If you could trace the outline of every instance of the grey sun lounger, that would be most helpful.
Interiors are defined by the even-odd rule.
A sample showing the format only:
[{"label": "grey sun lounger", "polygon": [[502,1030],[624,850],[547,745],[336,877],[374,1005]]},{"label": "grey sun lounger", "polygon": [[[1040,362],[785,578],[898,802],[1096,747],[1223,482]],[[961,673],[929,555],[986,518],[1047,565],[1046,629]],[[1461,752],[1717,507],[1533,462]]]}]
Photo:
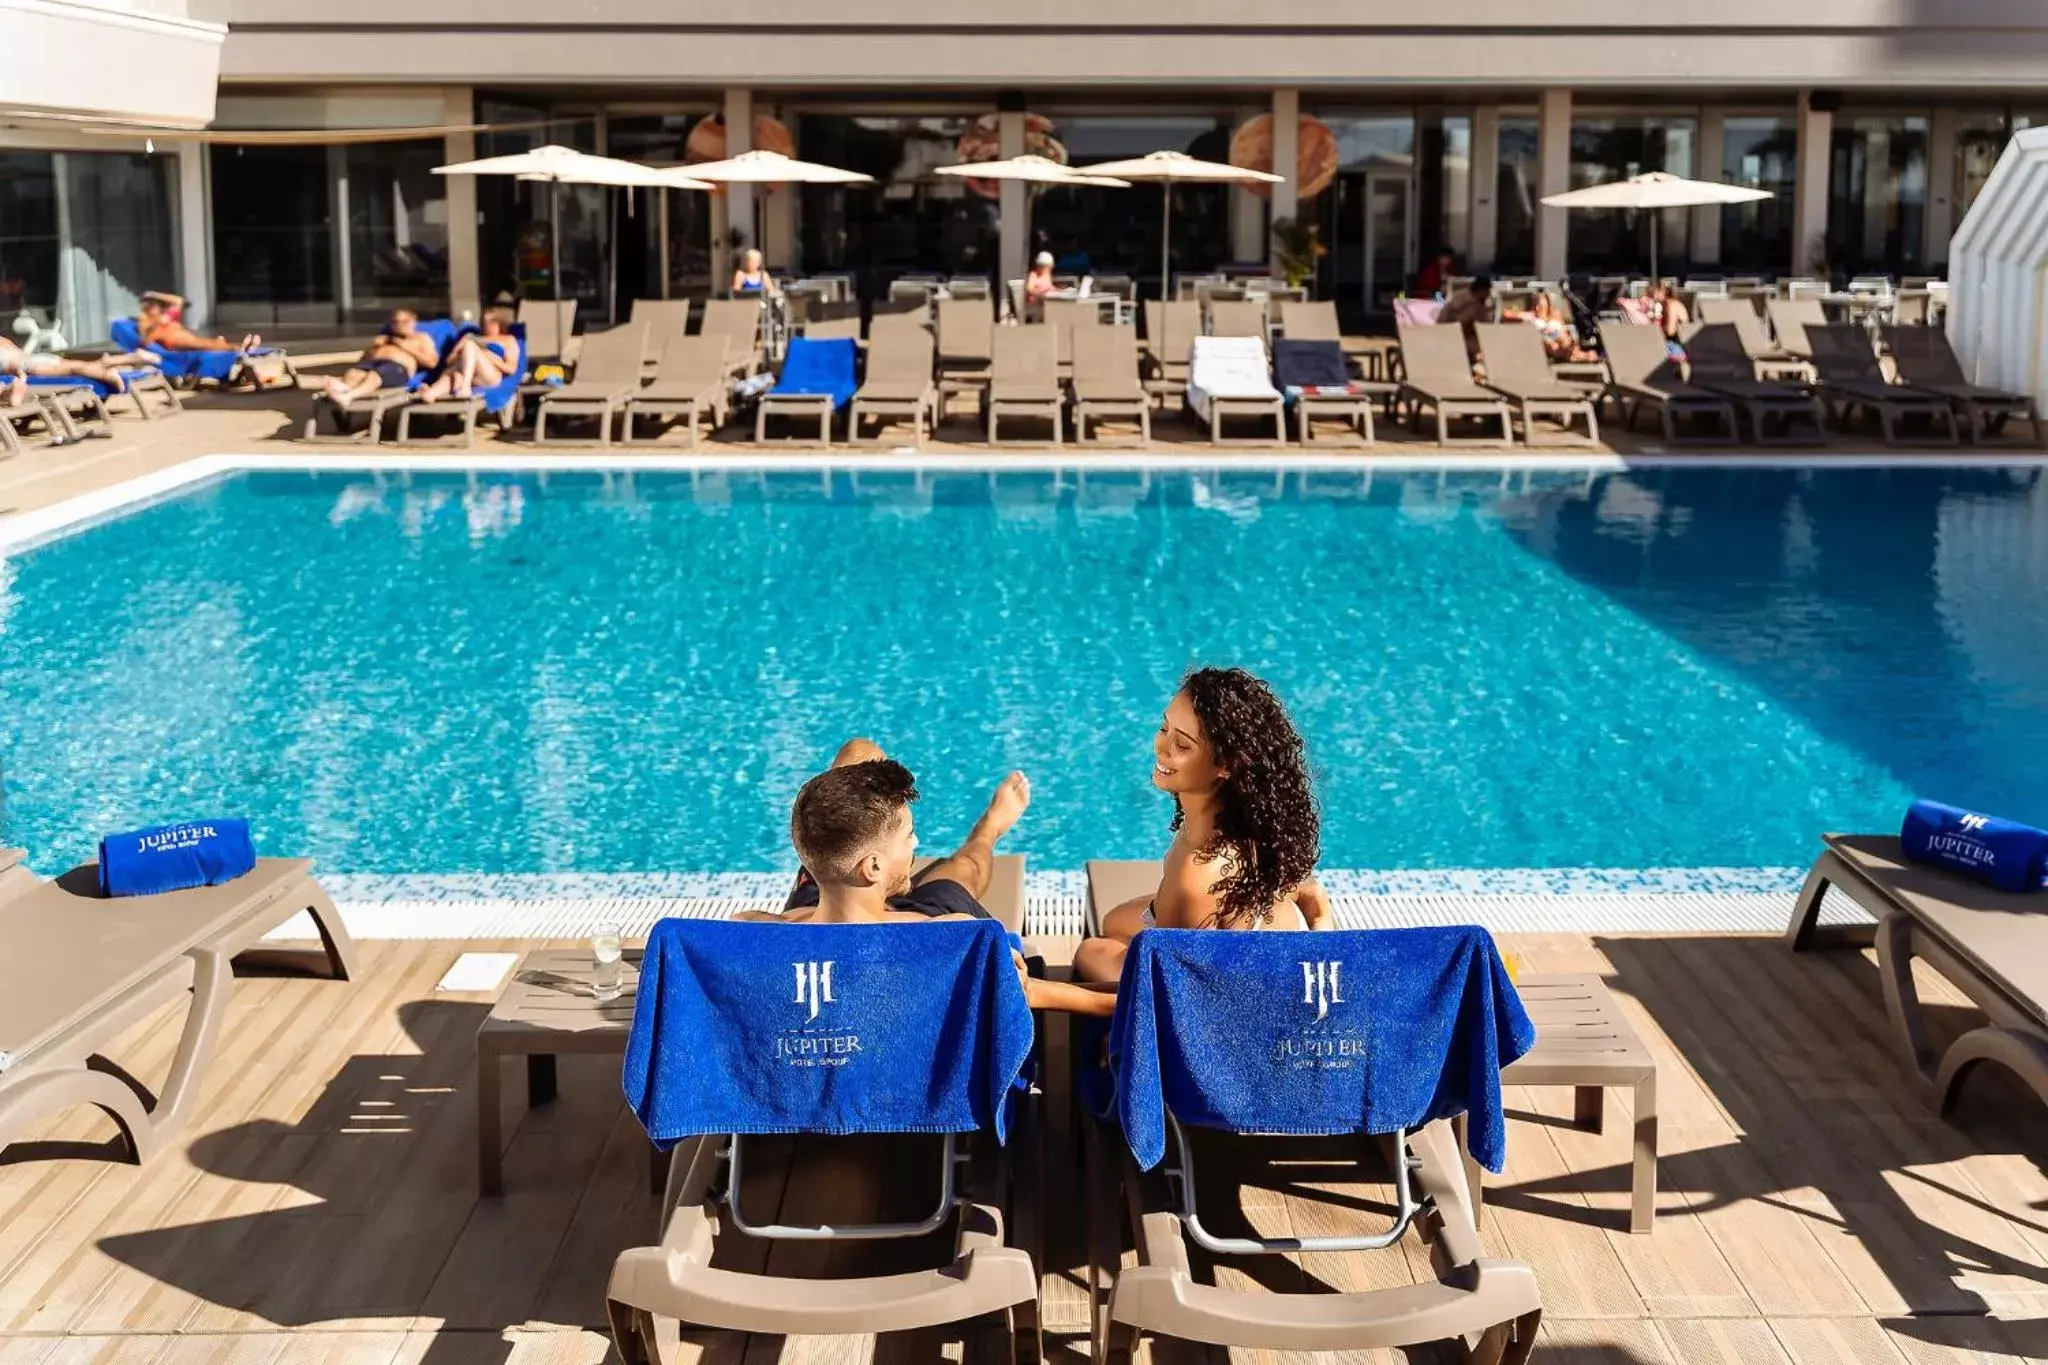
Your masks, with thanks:
[{"label": "grey sun lounger", "polygon": [[763,306],[760,300],[752,298],[706,300],[701,317],[698,334],[726,337],[728,358],[736,375],[751,375],[761,368],[761,334]]},{"label": "grey sun lounger", "polygon": [[1689,383],[1727,398],[1748,418],[1756,444],[1822,444],[1826,440],[1824,407],[1809,385],[1797,381],[1759,381],[1733,325],[1709,324],[1696,329],[1684,342]]},{"label": "grey sun lounger", "polygon": [[1040,323],[998,327],[993,334],[992,374],[986,404],[987,442],[990,446],[1027,443],[999,440],[999,421],[1004,417],[1038,417],[1050,420],[1052,446],[1063,444],[1063,397],[1059,383],[1057,357],[1057,329]]},{"label": "grey sun lounger", "polygon": [[1744,351],[1752,361],[1754,377],[1763,380],[1788,378],[1809,381],[1815,376],[1809,359],[1793,354],[1772,342],[1766,331],[1763,316],[1748,297],[1709,297],[1698,300],[1699,320],[1704,323],[1733,326]]},{"label": "grey sun lounger", "polygon": [[[1981,1062],[2008,1069],[2048,1104],[2048,893],[2010,894],[1904,860],[1898,837],[1829,834],[1795,904],[1785,937],[1790,950],[1875,945],[1887,1012],[1903,1060],[1926,1100],[1942,1115],[1950,1111],[1960,1086]],[[1934,1048],[1914,979],[1916,957],[1964,993],[1988,1018],[1987,1024],[1965,1032],[1940,1053]],[[1832,885],[1877,918],[1877,925],[1817,925],[1822,898]]]},{"label": "grey sun lounger", "polygon": [[1373,353],[1380,348],[1380,343],[1371,337],[1342,335],[1335,303],[1330,301],[1295,301],[1283,300],[1278,303],[1280,334],[1291,340],[1323,340],[1338,341],[1348,359]]},{"label": "grey sun lounger", "polygon": [[1924,325],[1888,325],[1881,329],[1882,341],[1892,357],[1899,379],[1921,391],[1943,396],[1963,420],[1964,436],[1973,442],[1997,437],[2010,419],[2017,418],[2031,425],[2037,445],[2043,441],[2043,424],[2028,395],[1977,384],[1968,379],[1944,331]]},{"label": "grey sun lounger", "polygon": [[1185,395],[1191,363],[1194,338],[1201,334],[1201,303],[1192,300],[1165,302],[1150,300],[1143,303],[1145,329],[1144,348],[1153,372],[1146,380],[1147,391],[1155,400]]},{"label": "grey sun lounger", "polygon": [[657,362],[669,341],[686,335],[693,308],[693,300],[681,299],[633,299],[628,323],[645,328],[649,362]]},{"label": "grey sun lounger", "polygon": [[[1475,329],[1485,370],[1485,385],[1514,403],[1524,443],[1531,446],[1573,441],[1570,430],[1573,418],[1583,419],[1586,427],[1584,443],[1599,443],[1597,408],[1601,387],[1562,380],[1552,371],[1540,331],[1526,323],[1480,324]],[[1546,416],[1556,417],[1563,432],[1554,440],[1537,438],[1537,419]]]},{"label": "grey sun lounger", "polygon": [[17,893],[37,884],[37,880],[24,861],[25,853],[22,849],[0,847],[0,901],[4,901]]},{"label": "grey sun lounger", "polygon": [[1770,299],[1766,303],[1766,309],[1778,349],[1798,359],[1811,361],[1812,351],[1806,328],[1828,325],[1825,310],[1819,299],[1808,297]]},{"label": "grey sun lounger", "polygon": [[877,422],[876,441],[881,442],[893,418],[910,421],[913,448],[922,449],[930,426],[935,424],[938,395],[934,379],[934,339],[912,315],[902,315],[901,320],[885,323],[878,316],[867,352],[865,377],[852,399],[848,423],[848,444],[861,444],[861,423],[864,418]]},{"label": "grey sun lounger", "polygon": [[641,387],[645,324],[627,324],[602,333],[585,334],[575,378],[568,384],[542,394],[536,415],[534,438],[535,444],[545,443],[549,417],[593,417],[598,423],[598,445],[610,446],[614,419]]},{"label": "grey sun lounger", "polygon": [[[1646,405],[1658,415],[1666,442],[1676,445],[1687,441],[1733,443],[1738,439],[1739,428],[1734,403],[1728,397],[1685,381],[1658,328],[1610,320],[1599,323],[1599,334],[1611,378],[1606,395],[1626,428],[1632,427],[1637,416]],[[1681,434],[1680,418],[1692,418],[1695,432],[1689,436]]]},{"label": "grey sun lounger", "polygon": [[[1461,1148],[1449,1120],[1436,1120],[1411,1133],[1359,1140],[1361,1149],[1378,1148],[1405,1178],[1414,1202],[1385,1233],[1308,1239],[1243,1236],[1226,1247],[1231,1255],[1375,1255],[1400,1259],[1407,1231],[1419,1232],[1436,1278],[1410,1283],[1406,1264],[1392,1270],[1395,1287],[1332,1293],[1231,1289],[1197,1280],[1190,1245],[1214,1236],[1198,1223],[1190,1143],[1170,1141],[1167,1166],[1180,1165],[1180,1179],[1140,1171],[1115,1128],[1082,1111],[1076,1116],[1082,1128],[1091,1315],[1098,1336],[1096,1360],[1130,1365],[1145,1334],[1214,1345],[1289,1352],[1386,1350],[1443,1341],[1453,1342],[1470,1360],[1491,1365],[1522,1365],[1532,1354],[1541,1317],[1541,1293],[1529,1266],[1484,1256]],[[1157,891],[1159,862],[1088,862],[1090,933],[1116,904]],[[1201,1129],[1204,1162],[1245,1141],[1276,1142]],[[1125,1233],[1135,1242],[1137,1265],[1122,1268]],[[1314,1199],[1311,1188],[1297,1187],[1297,1197]]]},{"label": "grey sun lounger", "polygon": [[[53,396],[67,390],[38,386],[28,390],[26,401],[17,406],[0,407],[0,457],[19,455],[27,448],[19,427],[32,423],[40,424],[43,434],[34,444],[57,446],[67,445],[80,439],[83,434],[70,411]],[[94,428],[96,434],[111,434],[109,425],[101,423]],[[88,388],[86,394],[97,400]]]},{"label": "grey sun lounger", "polygon": [[[1456,324],[1419,326],[1403,323],[1398,325],[1404,375],[1399,396],[1410,405],[1410,429],[1419,430],[1423,408],[1430,408],[1435,414],[1438,445],[1513,444],[1513,412],[1501,394],[1474,381],[1463,327]],[[1500,433],[1497,443],[1493,438],[1453,438],[1450,434],[1450,421],[1460,418],[1498,421]]]},{"label": "grey sun lounger", "polygon": [[1254,337],[1264,341],[1267,337],[1265,304],[1250,300],[1217,300],[1209,303],[1207,335],[1218,337]]},{"label": "grey sun lounger", "polygon": [[692,449],[700,442],[700,424],[707,420],[714,431],[725,423],[729,407],[732,380],[725,337],[715,335],[670,335],[663,347],[651,383],[630,393],[623,406],[622,440],[627,444],[635,443],[636,418],[683,417]]},{"label": "grey sun lounger", "polygon": [[1954,446],[1959,439],[1958,423],[1947,396],[1888,381],[1878,360],[1870,334],[1860,325],[1807,326],[1806,334],[1818,373],[1820,395],[1843,430],[1859,408],[1876,417],[1886,445],[1898,445],[1901,427],[1908,419],[1925,418],[1929,432],[1918,440]]},{"label": "grey sun lounger", "polygon": [[958,393],[974,394],[978,409],[984,406],[993,357],[994,314],[989,300],[957,297],[938,300],[936,329],[938,378],[941,405],[946,396]]},{"label": "grey sun lounger", "polygon": [[[312,878],[308,859],[263,859],[250,874],[223,885],[142,897],[107,899],[96,893],[97,869],[89,864],[51,881],[22,883],[18,862],[0,874],[0,939],[18,948],[0,962],[0,1149],[50,1114],[81,1105],[97,1106],[119,1125],[137,1163],[146,1162],[172,1140],[189,1119],[199,1084],[220,1034],[232,985],[231,958],[303,910],[314,916],[331,974],[344,980],[354,972],[354,946],[330,899]],[[158,1008],[189,992],[191,1001],[170,1071],[159,1095],[152,1099],[100,1054]]]},{"label": "grey sun lounger", "polygon": [[[1074,335],[1074,363],[1071,384],[1074,429],[1076,444],[1107,444],[1099,430],[1101,422],[1108,419],[1129,419],[1135,421],[1138,431],[1130,438],[1109,438],[1120,443],[1147,446],[1151,443],[1151,399],[1139,376],[1138,345],[1134,327],[1127,324],[1079,328]],[[1096,434],[1091,437],[1091,423],[1095,424]]]}]

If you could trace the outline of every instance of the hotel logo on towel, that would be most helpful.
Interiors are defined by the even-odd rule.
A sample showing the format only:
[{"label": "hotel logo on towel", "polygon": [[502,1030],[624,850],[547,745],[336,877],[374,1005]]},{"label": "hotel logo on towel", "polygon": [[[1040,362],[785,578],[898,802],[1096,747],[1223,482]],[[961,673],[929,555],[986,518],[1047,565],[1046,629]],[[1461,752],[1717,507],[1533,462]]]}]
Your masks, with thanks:
[{"label": "hotel logo on towel", "polygon": [[1988,822],[1988,818],[1980,814],[1967,813],[1960,816],[1959,823],[1962,831],[1966,833],[1974,833],[1983,829]]},{"label": "hotel logo on towel", "polygon": [[815,1020],[820,1016],[821,1005],[834,1003],[832,991],[832,973],[834,961],[793,962],[796,990],[794,1003],[808,1008],[809,1019]]},{"label": "hotel logo on towel", "polygon": [[1304,978],[1303,1004],[1315,1006],[1317,1021],[1327,1018],[1330,1005],[1344,1003],[1341,993],[1340,962],[1332,960],[1314,962],[1301,961]]}]

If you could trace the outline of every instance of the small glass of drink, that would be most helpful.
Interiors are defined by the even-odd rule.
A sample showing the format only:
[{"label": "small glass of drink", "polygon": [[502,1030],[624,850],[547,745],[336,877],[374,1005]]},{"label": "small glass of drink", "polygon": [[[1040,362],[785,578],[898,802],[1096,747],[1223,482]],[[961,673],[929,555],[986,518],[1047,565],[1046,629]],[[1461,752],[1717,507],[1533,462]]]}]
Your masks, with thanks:
[{"label": "small glass of drink", "polygon": [[594,969],[592,981],[594,996],[601,1001],[616,1000],[621,994],[623,949],[621,932],[618,926],[607,924],[596,927],[590,938]]}]

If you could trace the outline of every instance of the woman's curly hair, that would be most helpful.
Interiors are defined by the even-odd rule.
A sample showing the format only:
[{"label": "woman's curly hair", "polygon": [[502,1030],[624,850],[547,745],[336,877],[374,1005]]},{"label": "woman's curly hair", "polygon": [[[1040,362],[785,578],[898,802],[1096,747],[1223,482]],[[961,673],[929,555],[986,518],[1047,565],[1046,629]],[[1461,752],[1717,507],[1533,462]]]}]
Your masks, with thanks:
[{"label": "woman's curly hair", "polygon": [[[1217,927],[1241,927],[1266,922],[1279,902],[1311,875],[1319,856],[1320,817],[1309,776],[1303,742],[1286,711],[1267,684],[1243,669],[1200,668],[1189,673],[1182,684],[1212,749],[1217,766],[1227,774],[1219,787],[1214,837],[1195,856],[1205,862],[1228,853],[1236,866],[1216,887],[1222,904],[1216,919]],[[1179,830],[1183,814],[1177,801],[1172,828]]]}]

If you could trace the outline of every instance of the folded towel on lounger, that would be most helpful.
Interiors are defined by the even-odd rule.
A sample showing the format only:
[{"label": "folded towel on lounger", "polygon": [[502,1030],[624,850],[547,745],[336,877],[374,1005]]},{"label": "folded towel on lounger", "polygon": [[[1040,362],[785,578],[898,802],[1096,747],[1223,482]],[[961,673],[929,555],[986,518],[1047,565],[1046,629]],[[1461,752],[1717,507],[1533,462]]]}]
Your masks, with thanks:
[{"label": "folded towel on lounger", "polygon": [[191,821],[111,835],[101,839],[98,856],[99,890],[105,896],[140,896],[218,884],[243,876],[255,867],[256,857],[247,820],[214,819]]},{"label": "folded towel on lounger", "polygon": [[669,919],[656,923],[644,956],[624,1068],[626,1100],[658,1146],[687,1137],[719,1133],[995,1132],[1005,1136],[1009,1096],[1032,1051],[1034,1024],[1004,930],[996,921],[944,921],[927,924],[820,925]]},{"label": "folded towel on lounger", "polygon": [[1943,868],[2009,892],[2030,892],[2048,887],[2048,831],[1928,800],[1918,800],[1909,808],[1900,833],[1905,858]]},{"label": "folded towel on lounger", "polygon": [[1116,1112],[1133,1155],[1148,1170],[1165,1155],[1168,1113],[1186,1123],[1238,1132],[1298,1135],[1389,1132],[1466,1112],[1471,1154],[1490,1170],[1501,1170],[1506,1148],[1499,1071],[1534,1045],[1535,1033],[1487,931],[1476,927],[1257,933],[1152,929],[1136,936],[1126,959],[1109,1038]]}]

